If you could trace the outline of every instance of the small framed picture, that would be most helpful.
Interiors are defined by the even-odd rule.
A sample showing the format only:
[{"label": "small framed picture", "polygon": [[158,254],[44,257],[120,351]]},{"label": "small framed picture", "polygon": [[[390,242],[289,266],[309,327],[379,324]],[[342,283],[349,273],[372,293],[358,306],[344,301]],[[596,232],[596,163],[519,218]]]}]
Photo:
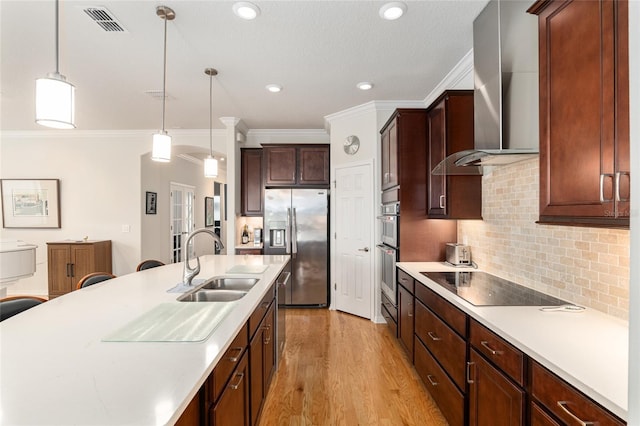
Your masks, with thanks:
[{"label": "small framed picture", "polygon": [[157,212],[157,193],[155,192],[148,192],[147,190],[146,195],[146,214],[156,214]]},{"label": "small framed picture", "polygon": [[210,227],[214,225],[214,198],[210,197],[205,197],[205,227]]},{"label": "small framed picture", "polygon": [[4,228],[61,228],[59,183],[59,179],[1,179],[2,216]]}]

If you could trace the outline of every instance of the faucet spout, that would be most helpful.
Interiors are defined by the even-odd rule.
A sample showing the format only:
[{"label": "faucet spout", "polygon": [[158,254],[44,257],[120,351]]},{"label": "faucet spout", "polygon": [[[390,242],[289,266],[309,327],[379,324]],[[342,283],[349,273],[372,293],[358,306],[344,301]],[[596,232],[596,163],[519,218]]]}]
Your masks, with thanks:
[{"label": "faucet spout", "polygon": [[195,268],[191,268],[190,264],[189,245],[194,236],[200,233],[206,233],[210,235],[214,240],[214,249],[216,244],[218,245],[220,249],[225,248],[219,236],[211,230],[205,228],[201,228],[193,231],[188,235],[184,247],[186,248],[184,265],[183,270],[183,284],[191,286],[194,278],[199,274],[200,270],[200,264],[199,257],[196,257],[197,264]]}]

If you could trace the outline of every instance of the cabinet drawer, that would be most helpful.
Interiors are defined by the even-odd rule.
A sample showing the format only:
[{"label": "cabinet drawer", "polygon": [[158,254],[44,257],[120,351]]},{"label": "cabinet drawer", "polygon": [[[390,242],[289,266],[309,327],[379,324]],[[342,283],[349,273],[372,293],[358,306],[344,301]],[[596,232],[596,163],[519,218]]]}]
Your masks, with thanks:
[{"label": "cabinet drawer", "polygon": [[489,330],[474,320],[470,320],[470,343],[481,353],[490,360],[520,385],[523,386],[524,380],[524,357],[523,353]]},{"label": "cabinet drawer", "polygon": [[442,319],[444,320],[446,324],[452,328],[464,338],[467,336],[467,315],[430,289],[420,283],[418,283],[415,288],[415,297]]},{"label": "cabinet drawer", "polygon": [[257,329],[268,309],[272,301],[275,297],[275,287],[276,286],[272,285],[263,298],[249,319],[249,335],[252,339]]},{"label": "cabinet drawer", "polygon": [[397,309],[396,307],[384,293],[382,293],[382,305],[387,311],[393,319],[395,323],[396,321],[397,323]]},{"label": "cabinet drawer", "polygon": [[465,389],[465,372],[466,350],[466,342],[426,307],[421,302],[417,301],[415,305],[415,334],[429,350],[455,382],[460,389]]},{"label": "cabinet drawer", "polygon": [[215,402],[219,397],[234,370],[238,364],[248,344],[247,326],[245,326],[240,331],[216,366],[213,373],[212,394],[212,398],[208,398],[210,403]]},{"label": "cabinet drawer", "polygon": [[414,288],[414,279],[408,274],[402,270],[401,269],[397,269],[397,279],[399,284],[400,284],[411,293],[414,294],[415,289]]},{"label": "cabinet drawer", "polygon": [[617,426],[625,424],[571,386],[535,362],[531,362],[531,377],[532,381],[531,388],[532,396],[564,423],[572,425],[582,422],[602,426]]},{"label": "cabinet drawer", "polygon": [[531,426],[562,426],[557,422],[550,416],[536,403],[532,401],[531,406]]},{"label": "cabinet drawer", "polygon": [[427,389],[432,396],[446,420],[452,426],[464,424],[464,396],[462,394],[422,343],[416,339],[415,354],[415,359],[414,364],[416,370],[425,384]]}]

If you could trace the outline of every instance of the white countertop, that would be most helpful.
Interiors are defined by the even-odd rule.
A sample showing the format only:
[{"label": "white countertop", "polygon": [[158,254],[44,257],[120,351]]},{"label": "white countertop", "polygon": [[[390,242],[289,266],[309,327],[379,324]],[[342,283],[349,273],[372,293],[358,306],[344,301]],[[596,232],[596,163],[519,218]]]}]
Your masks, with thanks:
[{"label": "white countertop", "polygon": [[554,311],[546,312],[540,311],[538,307],[487,307],[475,306],[465,301],[420,273],[423,272],[474,270],[450,267],[438,262],[398,262],[397,266],[487,327],[501,336],[535,360],[621,418],[626,420],[628,407],[628,322],[588,308],[581,313],[571,313]]},{"label": "white countertop", "polygon": [[245,323],[288,260],[289,256],[210,256],[201,256],[201,271],[197,279],[223,275],[235,264],[264,264],[269,266],[261,275],[253,275],[261,279],[220,323],[208,338],[201,342],[106,342],[102,339],[162,304],[175,303],[180,294],[166,292],[181,281],[183,263],[173,264],[125,275],[54,299],[0,323],[0,424],[57,425],[156,425],[173,424],[200,388],[237,333]]}]

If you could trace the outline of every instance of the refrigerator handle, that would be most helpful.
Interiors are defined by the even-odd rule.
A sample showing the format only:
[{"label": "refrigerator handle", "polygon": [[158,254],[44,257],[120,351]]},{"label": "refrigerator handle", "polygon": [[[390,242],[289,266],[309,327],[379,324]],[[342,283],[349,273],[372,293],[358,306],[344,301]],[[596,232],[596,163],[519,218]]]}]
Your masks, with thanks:
[{"label": "refrigerator handle", "polygon": [[296,208],[293,208],[292,221],[292,251],[293,254],[296,254],[298,250],[297,249],[297,221]]},{"label": "refrigerator handle", "polygon": [[291,208],[287,208],[287,216],[285,234],[285,253],[290,255],[291,251],[290,239],[291,233]]}]

